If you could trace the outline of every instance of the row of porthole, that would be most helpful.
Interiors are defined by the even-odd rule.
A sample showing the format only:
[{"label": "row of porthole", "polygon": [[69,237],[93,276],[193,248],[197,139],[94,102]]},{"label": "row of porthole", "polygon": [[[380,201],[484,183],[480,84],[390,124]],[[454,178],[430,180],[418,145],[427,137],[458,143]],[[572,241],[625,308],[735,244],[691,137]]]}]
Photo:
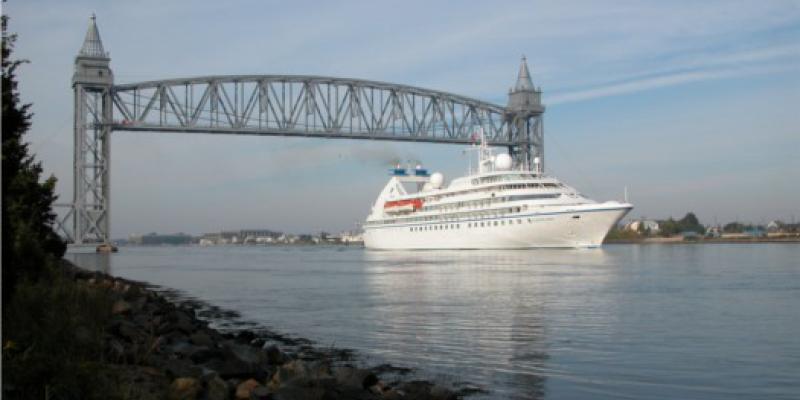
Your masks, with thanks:
[{"label": "row of porthole", "polygon": [[[519,225],[523,224],[523,219],[510,219],[506,224],[506,220],[496,220],[492,221],[468,223],[466,227],[469,228],[486,227],[497,226],[514,225],[514,222]],[[438,230],[461,229],[461,223],[457,224],[452,224],[436,225],[416,227],[410,227],[408,231],[414,232],[423,231]],[[527,223],[533,223],[532,218],[527,218]]]}]

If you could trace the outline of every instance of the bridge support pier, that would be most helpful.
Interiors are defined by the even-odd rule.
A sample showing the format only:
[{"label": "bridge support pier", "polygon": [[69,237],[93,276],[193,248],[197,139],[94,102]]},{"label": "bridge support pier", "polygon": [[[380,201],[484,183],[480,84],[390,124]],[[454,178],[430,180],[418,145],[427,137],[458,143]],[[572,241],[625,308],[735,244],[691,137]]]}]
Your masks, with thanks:
[{"label": "bridge support pier", "polygon": [[516,143],[508,147],[508,151],[514,161],[514,165],[521,165],[527,167],[533,167],[537,158],[539,167],[543,172],[544,158],[544,146],[543,119],[541,115],[537,116],[529,116],[528,118],[513,116],[509,126],[512,130],[509,136]]},{"label": "bridge support pier", "polygon": [[534,167],[534,160],[538,158],[538,170],[544,172],[544,143],[543,114],[545,109],[541,102],[541,90],[535,87],[532,82],[525,57],[523,57],[521,63],[516,84],[509,92],[509,99],[506,114],[506,119],[508,123],[508,140],[514,144],[509,147],[509,153],[514,161],[514,165],[520,165],[530,168]]},{"label": "bridge support pier", "polygon": [[74,173],[72,214],[73,218],[73,244],[78,245],[97,243],[104,244],[110,242],[110,149],[111,125],[113,118],[111,89],[113,84],[113,74],[110,68],[110,59],[103,48],[93,15],[83,45],[75,61],[75,69],[72,81],[74,92]]}]

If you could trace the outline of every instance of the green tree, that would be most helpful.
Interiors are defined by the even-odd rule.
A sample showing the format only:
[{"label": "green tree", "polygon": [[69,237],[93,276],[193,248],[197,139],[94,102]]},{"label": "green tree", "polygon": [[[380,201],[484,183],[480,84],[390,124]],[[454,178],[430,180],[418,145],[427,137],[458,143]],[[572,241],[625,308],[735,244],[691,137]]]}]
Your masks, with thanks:
[{"label": "green tree", "polygon": [[671,217],[666,220],[659,221],[659,226],[661,235],[667,237],[677,235],[683,232],[695,232],[699,234],[705,234],[705,227],[701,224],[696,216],[693,212],[689,212],[681,219],[676,221]]},{"label": "green tree", "polygon": [[740,233],[744,231],[745,227],[742,223],[736,222],[730,222],[723,227],[723,231],[727,233]]},{"label": "green tree", "polygon": [[680,233],[680,228],[675,220],[671,217],[666,220],[659,221],[660,232],[662,236],[666,237],[673,236]]},{"label": "green tree", "polygon": [[32,114],[30,110],[31,104],[21,104],[15,74],[18,67],[27,61],[21,60],[11,60],[11,53],[17,35],[7,33],[8,16],[3,15],[2,20],[2,248],[2,278],[3,298],[4,304],[13,293],[16,283],[21,279],[37,280],[47,265],[63,256],[66,246],[52,228],[55,217],[52,211],[52,204],[56,198],[54,191],[56,179],[52,176],[41,183],[42,168],[40,162],[36,161],[23,137],[30,127]]},{"label": "green tree", "polygon": [[705,227],[701,224],[696,216],[693,212],[688,212],[678,223],[682,232],[690,231],[702,234],[705,232]]}]

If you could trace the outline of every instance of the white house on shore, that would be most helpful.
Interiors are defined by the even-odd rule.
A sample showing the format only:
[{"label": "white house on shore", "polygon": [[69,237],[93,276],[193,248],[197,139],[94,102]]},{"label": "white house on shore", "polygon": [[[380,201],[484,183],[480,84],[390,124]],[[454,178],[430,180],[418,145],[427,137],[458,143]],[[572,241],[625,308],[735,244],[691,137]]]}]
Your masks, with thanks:
[{"label": "white house on shore", "polygon": [[641,230],[649,231],[652,234],[657,234],[660,230],[658,222],[654,220],[639,219],[632,221],[625,225],[624,229],[637,232]]}]

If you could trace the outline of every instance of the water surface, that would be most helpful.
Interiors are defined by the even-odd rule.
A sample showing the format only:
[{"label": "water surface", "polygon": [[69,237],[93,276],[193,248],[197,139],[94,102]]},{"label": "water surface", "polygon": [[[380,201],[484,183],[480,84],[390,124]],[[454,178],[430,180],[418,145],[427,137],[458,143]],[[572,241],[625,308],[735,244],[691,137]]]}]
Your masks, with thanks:
[{"label": "water surface", "polygon": [[591,250],[375,252],[353,247],[124,247],[111,256],[82,255],[76,262],[89,267],[109,268],[112,274],[178,289],[223,308],[239,311],[246,319],[326,345],[356,349],[367,362],[386,362],[416,368],[420,376],[451,382],[467,381],[489,391],[474,398],[551,399],[788,399],[800,396],[800,244],[714,244],[710,245],[613,245]]}]

